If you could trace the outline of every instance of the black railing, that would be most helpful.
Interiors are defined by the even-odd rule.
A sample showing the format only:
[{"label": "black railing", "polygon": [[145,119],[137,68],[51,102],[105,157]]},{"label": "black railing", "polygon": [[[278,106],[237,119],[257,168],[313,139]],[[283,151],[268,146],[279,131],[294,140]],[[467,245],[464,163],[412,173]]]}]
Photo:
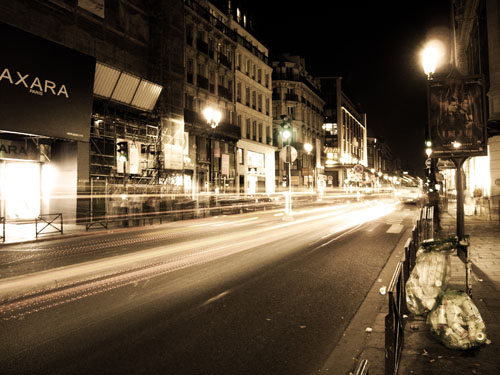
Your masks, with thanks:
[{"label": "black railing", "polygon": [[402,351],[404,343],[404,327],[405,323],[404,316],[408,311],[406,304],[405,286],[411,272],[416,262],[416,253],[421,242],[433,236],[433,207],[426,207],[421,208],[418,216],[416,225],[413,226],[411,237],[408,238],[405,247],[405,256],[403,261],[399,261],[387,291],[388,299],[388,313],[385,318],[385,375],[397,375]]},{"label": "black railing", "polygon": [[218,53],[218,62],[223,65],[230,69],[232,69],[232,64],[231,62],[226,55],[222,54],[223,53]]},{"label": "black railing", "polygon": [[359,361],[353,373],[351,374],[356,375],[369,375],[369,364],[368,360],[364,359],[363,359]]},{"label": "black railing", "polygon": [[[49,228],[56,229],[54,230],[63,234],[63,216],[61,212],[57,214],[40,214],[35,220],[36,237],[38,238],[38,235],[42,233],[45,229]],[[38,229],[39,223],[44,225],[40,230]],[[59,224],[57,224],[58,218],[59,220]],[[59,227],[55,226],[59,225]]]},{"label": "black railing", "polygon": [[0,217],[0,223],[2,226],[2,234],[1,236],[2,242],[5,242],[5,217]]},{"label": "black railing", "polygon": [[404,319],[403,315],[406,310],[405,285],[403,266],[403,262],[399,261],[387,291],[389,311],[385,318],[385,374],[390,375],[397,374],[404,341]]}]

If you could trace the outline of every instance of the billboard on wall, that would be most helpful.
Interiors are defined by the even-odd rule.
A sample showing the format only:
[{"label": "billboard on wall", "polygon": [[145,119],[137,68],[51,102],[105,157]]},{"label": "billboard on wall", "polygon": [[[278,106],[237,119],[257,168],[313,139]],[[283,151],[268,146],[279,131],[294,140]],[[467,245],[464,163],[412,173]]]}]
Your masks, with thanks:
[{"label": "billboard on wall", "polygon": [[0,63],[0,130],[89,142],[90,123],[92,108],[93,89],[95,66],[95,58],[57,44],[15,28],[0,22],[0,37],[2,52]]},{"label": "billboard on wall", "polygon": [[184,127],[184,123],[169,121],[165,118],[162,118],[163,127],[165,131],[163,138],[164,165],[165,169],[178,170],[182,170],[184,166],[184,142],[185,136]]},{"label": "billboard on wall", "polygon": [[432,143],[433,157],[470,156],[487,155],[487,141],[485,107],[485,97],[484,80],[480,76],[472,77],[439,79],[429,81],[429,135]]}]

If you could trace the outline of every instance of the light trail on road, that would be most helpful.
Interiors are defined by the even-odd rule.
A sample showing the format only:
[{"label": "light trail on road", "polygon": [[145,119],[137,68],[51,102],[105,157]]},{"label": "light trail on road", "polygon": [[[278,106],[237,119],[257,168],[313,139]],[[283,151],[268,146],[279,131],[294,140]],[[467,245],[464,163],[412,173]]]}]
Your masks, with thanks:
[{"label": "light trail on road", "polygon": [[[262,219],[258,216],[228,221],[226,216],[214,222],[201,224],[216,227],[235,224],[245,224],[249,226],[219,235],[215,232],[212,237],[199,239],[193,238],[178,244],[160,245],[155,244],[153,248],[31,274],[0,280],[0,315],[3,320],[15,319],[32,313],[127,285],[195,265],[203,264],[295,236],[300,236],[318,246],[325,243],[329,244],[340,237],[330,237],[349,230],[355,231],[363,224],[387,215],[395,210],[397,203],[391,202],[373,202],[368,204],[362,203],[318,208],[307,210],[295,211],[293,221],[284,221],[273,216],[273,222],[266,222],[266,226],[256,226]],[[187,226],[183,233],[190,231],[195,232],[196,226]],[[159,236],[163,238],[170,238],[172,234],[168,233]],[[127,244],[134,244],[140,240],[130,240]],[[139,236],[141,241],[149,236]]]}]

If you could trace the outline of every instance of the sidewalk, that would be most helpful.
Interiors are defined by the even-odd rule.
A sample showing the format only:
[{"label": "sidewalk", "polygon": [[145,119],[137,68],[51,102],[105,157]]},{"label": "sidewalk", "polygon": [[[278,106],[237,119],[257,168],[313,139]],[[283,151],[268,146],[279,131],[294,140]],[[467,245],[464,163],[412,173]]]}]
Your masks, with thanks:
[{"label": "sidewalk", "polygon": [[[448,349],[431,335],[425,321],[425,317],[409,316],[406,321],[403,351],[398,375],[423,375],[472,374],[495,375],[500,374],[500,223],[496,214],[491,221],[489,215],[465,216],[465,232],[470,235],[470,254],[472,262],[472,274],[471,279],[473,300],[477,306],[486,325],[487,335],[490,342],[475,350],[463,351]],[[389,307],[386,301],[376,315],[372,317],[372,333],[367,333],[363,348],[357,353],[352,351],[352,356],[358,359],[367,359],[369,363],[369,375],[385,375],[385,328],[384,319]],[[452,256],[452,276],[448,289],[465,290],[465,266],[457,256]],[[449,210],[441,214],[442,231],[438,236],[456,235],[456,225],[455,206],[450,204]],[[385,268],[395,269],[394,263],[389,261]],[[401,256],[401,249],[396,249],[394,256],[398,258]],[[358,326],[357,331],[364,331],[366,326]],[[351,358],[353,364],[355,358]]]}]

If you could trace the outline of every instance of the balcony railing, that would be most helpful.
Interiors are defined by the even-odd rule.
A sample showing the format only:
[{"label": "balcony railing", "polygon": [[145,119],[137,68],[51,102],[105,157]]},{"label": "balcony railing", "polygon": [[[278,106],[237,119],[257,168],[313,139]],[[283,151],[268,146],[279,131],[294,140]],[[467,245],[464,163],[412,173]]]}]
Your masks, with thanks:
[{"label": "balcony railing", "polygon": [[204,89],[208,90],[209,88],[209,82],[207,78],[199,74],[197,76],[197,86]]},{"label": "balcony railing", "polygon": [[229,89],[224,87],[220,85],[218,85],[218,95],[230,101],[232,101],[232,93]]},{"label": "balcony railing", "polygon": [[294,101],[299,101],[299,99],[298,95],[290,93],[286,93],[288,94],[285,94],[285,100]]},{"label": "balcony railing", "polygon": [[227,56],[221,53],[218,53],[218,59],[219,63],[220,63],[230,69],[232,69],[232,65]]},{"label": "balcony railing", "polygon": [[199,51],[204,53],[208,55],[208,44],[202,40],[201,39],[197,39],[196,44]]}]

